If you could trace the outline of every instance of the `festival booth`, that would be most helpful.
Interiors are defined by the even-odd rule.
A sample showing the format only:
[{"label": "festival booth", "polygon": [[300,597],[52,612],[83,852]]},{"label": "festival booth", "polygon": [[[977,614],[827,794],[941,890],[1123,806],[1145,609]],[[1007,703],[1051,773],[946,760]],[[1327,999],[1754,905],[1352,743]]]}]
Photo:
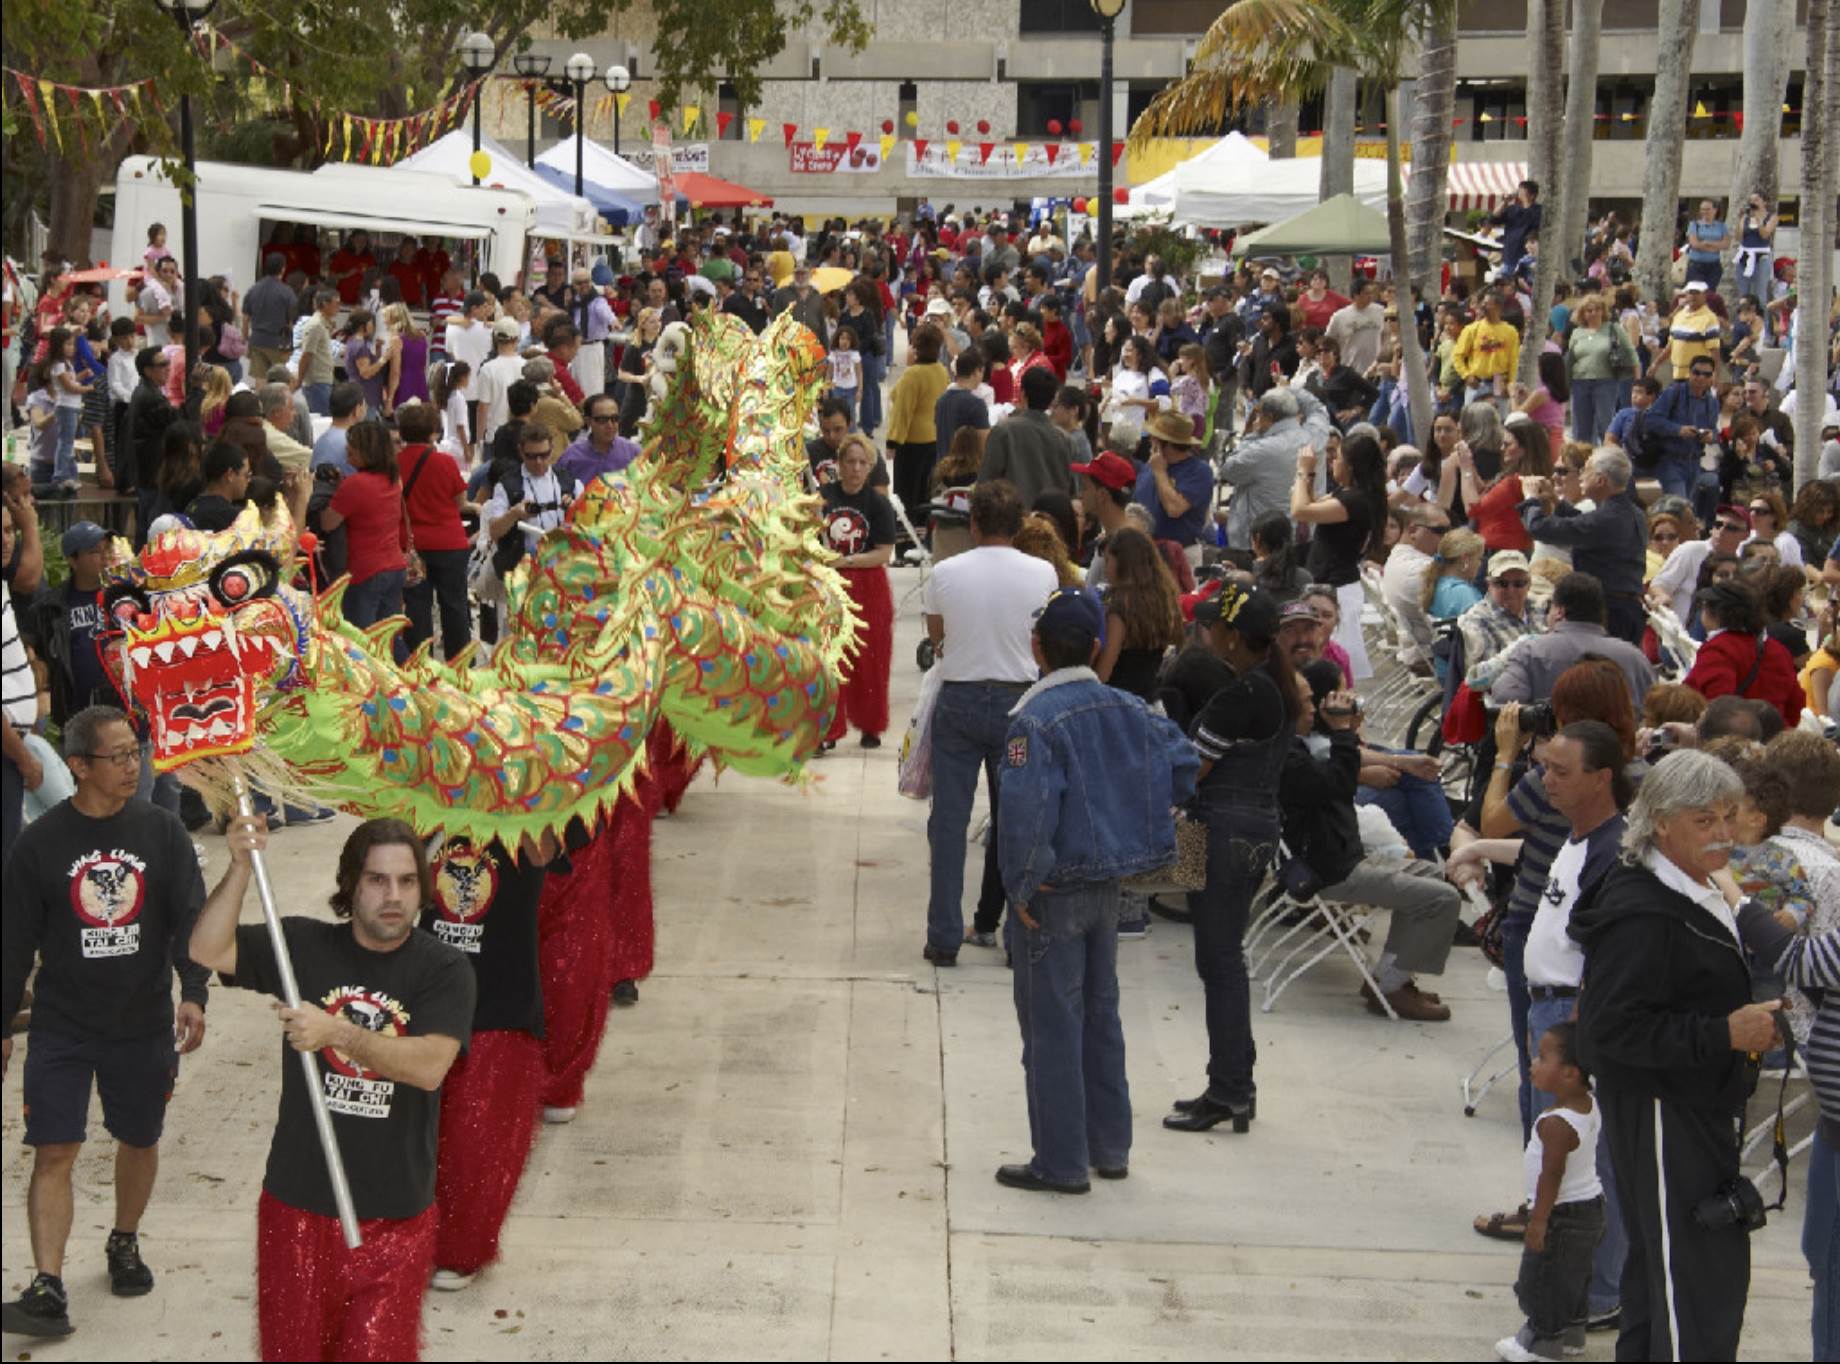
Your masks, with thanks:
[{"label": "festival booth", "polygon": [[1252,233],[1240,236],[1232,246],[1234,257],[1263,256],[1386,255],[1391,247],[1386,215],[1349,194],[1339,194],[1295,216]]},{"label": "festival booth", "polygon": [[674,181],[678,193],[686,199],[692,208],[703,209],[771,208],[774,204],[771,196],[702,172],[686,171],[675,174]]},{"label": "festival booth", "polygon": [[[642,205],[656,204],[659,200],[656,176],[590,139],[583,139],[581,147],[584,189],[590,182],[624,199],[633,200]],[[573,136],[557,142],[537,155],[535,166],[563,172],[572,187],[576,161],[577,144]]]},{"label": "festival booth", "polygon": [[1153,179],[1130,190],[1128,202],[1114,207],[1113,217],[1125,220],[1172,211],[1179,189],[1184,186],[1235,182],[1246,177],[1262,175],[1269,164],[1269,156],[1242,133],[1235,130],[1201,152]]},{"label": "festival booth", "polygon": [[[1175,221],[1214,228],[1283,223],[1321,202],[1321,159],[1311,158],[1266,160],[1255,166],[1241,159],[1229,162],[1224,156],[1220,164],[1211,164],[1184,175],[1194,161],[1179,167],[1172,215]],[[1383,208],[1387,195],[1387,169],[1383,161],[1357,157],[1353,163],[1353,196],[1365,206]]]},{"label": "festival booth", "polygon": [[[577,196],[550,183],[489,137],[483,139],[480,148],[492,161],[488,174],[480,179],[486,186],[517,190],[529,196],[536,206],[536,225],[532,235],[551,239],[605,243],[607,239],[596,230],[600,212],[589,199]],[[470,186],[473,179],[470,163],[473,152],[471,132],[456,129],[398,163],[395,168],[437,174]],[[337,169],[336,165],[328,165],[315,174]]]}]

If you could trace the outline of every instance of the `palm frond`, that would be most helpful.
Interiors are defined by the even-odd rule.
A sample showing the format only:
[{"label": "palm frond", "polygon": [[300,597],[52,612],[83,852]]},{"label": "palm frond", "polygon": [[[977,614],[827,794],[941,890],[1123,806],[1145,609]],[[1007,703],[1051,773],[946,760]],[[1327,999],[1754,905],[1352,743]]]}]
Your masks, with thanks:
[{"label": "palm frond", "polygon": [[1194,62],[1197,67],[1214,65],[1219,59],[1236,60],[1256,59],[1266,55],[1281,61],[1305,53],[1313,55],[1334,51],[1348,45],[1357,33],[1341,10],[1350,7],[1347,0],[1328,4],[1321,0],[1235,0],[1214,21],[1197,45]]}]

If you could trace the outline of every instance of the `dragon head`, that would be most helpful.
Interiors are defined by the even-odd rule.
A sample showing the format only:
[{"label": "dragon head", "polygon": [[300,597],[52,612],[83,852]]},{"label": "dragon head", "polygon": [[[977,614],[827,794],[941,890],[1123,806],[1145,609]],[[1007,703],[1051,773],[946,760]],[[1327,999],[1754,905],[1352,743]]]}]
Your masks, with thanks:
[{"label": "dragon head", "polygon": [[307,601],[286,582],[294,550],[294,528],[284,516],[270,526],[251,503],[228,530],[217,534],[188,528],[160,533],[136,559],[122,554],[105,574],[103,601],[109,645],[104,656],[121,692],[150,718],[154,768],[165,771],[199,758],[249,752],[257,738],[257,707],[273,692],[300,685],[307,643]]}]

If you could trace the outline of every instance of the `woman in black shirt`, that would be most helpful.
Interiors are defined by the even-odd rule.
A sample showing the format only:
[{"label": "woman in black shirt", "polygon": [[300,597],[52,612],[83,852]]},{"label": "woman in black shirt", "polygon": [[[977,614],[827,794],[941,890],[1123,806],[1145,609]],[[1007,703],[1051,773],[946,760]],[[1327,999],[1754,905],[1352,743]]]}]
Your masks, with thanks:
[{"label": "woman in black shirt", "polygon": [[1181,644],[1183,628],[1178,591],[1174,579],[1151,538],[1134,527],[1124,526],[1108,538],[1105,548],[1106,585],[1106,639],[1095,668],[1101,681],[1150,701],[1152,697],[1166,650]]},{"label": "woman in black shirt", "polygon": [[851,433],[838,451],[838,480],[821,488],[824,505],[824,532],[827,545],[839,555],[834,565],[844,578],[863,623],[857,651],[842,666],[842,679],[834,721],[820,752],[833,748],[853,723],[861,733],[864,748],[877,748],[888,725],[888,695],[893,646],[893,603],[885,567],[892,557],[896,526],[892,505],[868,483],[877,456],[865,434]]},{"label": "woman in black shirt", "polygon": [[1361,562],[1370,549],[1383,545],[1386,521],[1385,464],[1379,441],[1364,432],[1357,432],[1344,439],[1330,466],[1330,476],[1336,490],[1320,500],[1312,497],[1316,465],[1315,451],[1307,446],[1300,450],[1290,509],[1295,521],[1315,526],[1307,562],[1313,579],[1335,587],[1342,614],[1335,638],[1349,654],[1356,684],[1372,675],[1359,625],[1365,597],[1361,583]]}]

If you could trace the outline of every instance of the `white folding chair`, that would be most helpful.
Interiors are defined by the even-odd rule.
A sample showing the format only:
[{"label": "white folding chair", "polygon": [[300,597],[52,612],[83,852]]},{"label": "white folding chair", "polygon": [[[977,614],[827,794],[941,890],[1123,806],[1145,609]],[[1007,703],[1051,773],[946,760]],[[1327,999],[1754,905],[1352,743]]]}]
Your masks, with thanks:
[{"label": "white folding chair", "polygon": [[[1463,1111],[1466,1117],[1473,1117],[1481,1102],[1496,1084],[1510,1075],[1518,1072],[1519,1060],[1514,1038],[1511,1034],[1490,1048],[1462,1078]],[[1512,1053],[1506,1064],[1495,1070],[1477,1086],[1478,1078],[1505,1047]]]},{"label": "white folding chair", "polygon": [[919,579],[902,597],[897,605],[897,613],[916,595],[922,593],[929,578],[933,563],[932,556],[921,536],[912,523],[901,499],[891,488],[885,494],[898,520],[914,547],[902,562],[916,566],[920,569]]}]

